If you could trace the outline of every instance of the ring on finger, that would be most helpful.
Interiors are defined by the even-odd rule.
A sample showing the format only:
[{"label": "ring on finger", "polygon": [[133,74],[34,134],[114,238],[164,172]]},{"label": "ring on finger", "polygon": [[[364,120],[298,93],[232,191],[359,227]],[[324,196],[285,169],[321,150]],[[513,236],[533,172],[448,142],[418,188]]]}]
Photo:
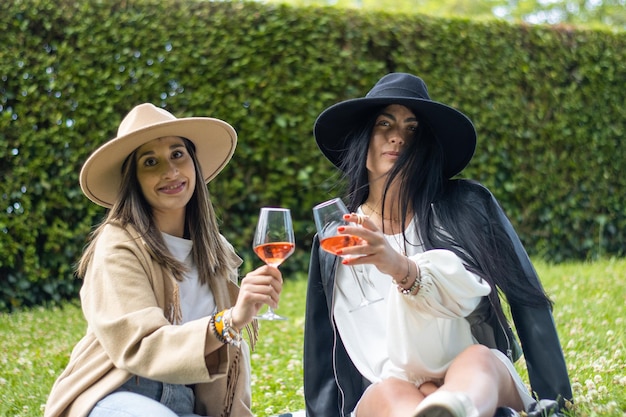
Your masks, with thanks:
[{"label": "ring on finger", "polygon": [[356,214],[357,218],[357,223],[358,225],[362,225],[365,219],[365,216],[361,214]]}]

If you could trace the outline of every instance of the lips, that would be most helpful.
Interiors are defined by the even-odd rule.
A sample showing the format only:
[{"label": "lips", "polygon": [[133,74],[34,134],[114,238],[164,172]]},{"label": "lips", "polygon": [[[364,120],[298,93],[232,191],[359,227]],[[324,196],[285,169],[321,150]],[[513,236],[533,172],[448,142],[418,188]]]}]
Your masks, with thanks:
[{"label": "lips", "polygon": [[174,194],[179,192],[184,188],[186,183],[184,182],[176,182],[163,187],[159,187],[159,191],[168,194]]},{"label": "lips", "polygon": [[394,157],[398,157],[400,154],[399,152],[391,151],[387,151],[389,152],[384,152],[383,155]]}]

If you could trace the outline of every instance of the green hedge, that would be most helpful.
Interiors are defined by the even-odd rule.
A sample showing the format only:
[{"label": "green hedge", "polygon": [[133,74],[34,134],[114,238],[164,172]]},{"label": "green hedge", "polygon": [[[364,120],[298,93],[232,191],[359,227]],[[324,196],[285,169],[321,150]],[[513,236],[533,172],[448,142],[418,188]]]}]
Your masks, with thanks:
[{"label": "green hedge", "polygon": [[626,153],[620,143],[625,130],[626,35],[605,32],[478,22],[318,8],[293,8],[255,3],[188,0],[59,0],[14,0],[0,4],[0,150],[0,311],[76,296],[79,285],[72,272],[89,232],[105,213],[82,195],[77,182],[81,164],[96,146],[115,136],[120,119],[135,105],[147,101],[163,106],[178,116],[212,116],[228,120],[239,132],[239,144],[233,160],[209,187],[222,222],[222,230],[246,261],[246,271],[260,264],[249,249],[259,206],[280,205],[292,208],[299,250],[282,268],[286,278],[307,268],[308,250],[314,231],[310,210],[313,204],[342,193],[338,175],[317,149],[311,134],[314,120],[323,109],[337,101],[363,95],[381,75],[391,71],[413,72],[425,78],[433,98],[458,107],[474,120],[479,134],[478,153],[462,175],[480,180],[493,190],[516,226],[530,254],[554,261],[623,255],[626,205],[621,167],[626,166]]}]

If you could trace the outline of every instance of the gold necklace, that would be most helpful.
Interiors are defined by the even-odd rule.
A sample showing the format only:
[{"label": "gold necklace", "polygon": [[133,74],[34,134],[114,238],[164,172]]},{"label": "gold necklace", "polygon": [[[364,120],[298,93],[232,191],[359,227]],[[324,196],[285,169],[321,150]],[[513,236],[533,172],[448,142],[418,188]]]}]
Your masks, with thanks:
[{"label": "gold necklace", "polygon": [[365,203],[362,204],[367,207],[370,211],[377,215],[383,220],[391,221],[394,222],[398,222],[400,221],[399,218],[387,218],[383,217],[382,213],[378,211],[365,202]]},{"label": "gold necklace", "polygon": [[[406,245],[406,241],[404,238],[404,234],[401,232],[395,235],[395,233],[391,235],[397,244],[398,248],[403,256],[407,256]],[[390,222],[400,223],[399,219],[384,218],[381,213],[376,210],[366,202],[362,204],[372,212],[377,215],[383,220],[392,221]],[[400,241],[397,237],[398,234],[400,235]],[[404,240],[404,243],[403,241],[401,245],[401,240]]]}]

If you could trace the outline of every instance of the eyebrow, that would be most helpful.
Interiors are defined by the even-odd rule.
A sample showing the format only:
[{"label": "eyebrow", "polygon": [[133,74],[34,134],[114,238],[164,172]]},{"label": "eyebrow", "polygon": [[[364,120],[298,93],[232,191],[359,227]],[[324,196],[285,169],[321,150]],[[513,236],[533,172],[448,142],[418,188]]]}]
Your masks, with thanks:
[{"label": "eyebrow", "polygon": [[[147,151],[137,155],[137,160],[138,160],[146,156],[154,155],[155,153],[154,151],[150,150]],[[170,150],[173,150],[178,148],[182,148],[186,147],[182,144],[178,143],[179,144],[174,144],[169,147]]]},{"label": "eyebrow", "polygon": [[[385,116],[394,120],[395,122],[396,120],[395,116],[389,113],[385,112],[381,112],[380,114],[381,116]],[[404,122],[418,122],[418,120],[415,116],[404,119]]]}]

